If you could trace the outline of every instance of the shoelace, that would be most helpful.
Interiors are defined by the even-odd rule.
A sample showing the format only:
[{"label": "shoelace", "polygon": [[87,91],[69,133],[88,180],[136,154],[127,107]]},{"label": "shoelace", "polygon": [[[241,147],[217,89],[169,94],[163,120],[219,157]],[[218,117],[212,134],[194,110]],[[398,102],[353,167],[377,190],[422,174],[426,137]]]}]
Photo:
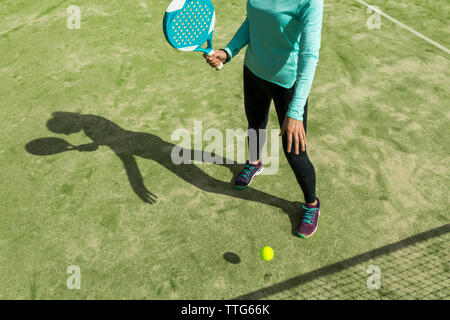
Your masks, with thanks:
[{"label": "shoelace", "polygon": [[256,168],[256,167],[252,165],[246,164],[244,168],[240,174],[240,176],[245,177],[243,178],[248,179],[248,175],[253,173]]},{"label": "shoelace", "polygon": [[312,224],[315,215],[315,211],[319,209],[315,207],[311,208],[309,208],[305,206],[302,206],[305,211],[305,213],[302,219],[302,222],[304,222],[308,224]]}]

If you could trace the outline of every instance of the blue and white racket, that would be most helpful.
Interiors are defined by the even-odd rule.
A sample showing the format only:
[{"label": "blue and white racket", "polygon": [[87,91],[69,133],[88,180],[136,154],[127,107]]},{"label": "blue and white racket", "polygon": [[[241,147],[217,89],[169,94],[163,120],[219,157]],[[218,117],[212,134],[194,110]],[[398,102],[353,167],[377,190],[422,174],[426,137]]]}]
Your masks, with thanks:
[{"label": "blue and white racket", "polygon": [[[202,52],[210,56],[214,54],[212,43],[213,34],[215,23],[215,11],[211,0],[173,0],[166,11],[164,18],[163,25],[164,34],[169,44],[177,50],[186,51],[197,51]],[[215,69],[219,70],[223,67],[222,63]],[[201,46],[207,41],[207,48]]]}]

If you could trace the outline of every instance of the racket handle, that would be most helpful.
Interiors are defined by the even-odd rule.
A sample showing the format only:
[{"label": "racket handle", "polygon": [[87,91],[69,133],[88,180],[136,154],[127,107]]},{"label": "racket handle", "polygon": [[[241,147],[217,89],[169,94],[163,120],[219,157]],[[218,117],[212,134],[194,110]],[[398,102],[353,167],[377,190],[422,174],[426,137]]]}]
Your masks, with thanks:
[{"label": "racket handle", "polygon": [[[219,63],[221,64],[215,69],[218,71],[221,69],[222,69],[223,65],[223,63]],[[215,53],[214,49],[213,49],[206,55],[211,56]]]}]

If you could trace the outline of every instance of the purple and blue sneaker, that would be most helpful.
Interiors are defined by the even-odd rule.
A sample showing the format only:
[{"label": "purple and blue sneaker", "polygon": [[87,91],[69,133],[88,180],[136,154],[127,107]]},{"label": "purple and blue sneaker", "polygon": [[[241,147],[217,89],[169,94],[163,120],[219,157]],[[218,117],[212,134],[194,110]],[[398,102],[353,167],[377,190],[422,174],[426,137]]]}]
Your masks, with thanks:
[{"label": "purple and blue sneaker", "polygon": [[307,238],[314,234],[318,227],[318,223],[320,211],[320,203],[319,198],[316,198],[318,203],[314,206],[306,204],[302,206],[305,211],[298,229],[297,233],[299,237],[303,238]]},{"label": "purple and blue sneaker", "polygon": [[263,169],[263,165],[261,160],[258,165],[254,165],[250,163],[247,161],[242,171],[237,176],[236,175],[234,187],[238,189],[242,189],[240,190],[247,188],[248,186],[252,181],[255,176],[260,174]]}]

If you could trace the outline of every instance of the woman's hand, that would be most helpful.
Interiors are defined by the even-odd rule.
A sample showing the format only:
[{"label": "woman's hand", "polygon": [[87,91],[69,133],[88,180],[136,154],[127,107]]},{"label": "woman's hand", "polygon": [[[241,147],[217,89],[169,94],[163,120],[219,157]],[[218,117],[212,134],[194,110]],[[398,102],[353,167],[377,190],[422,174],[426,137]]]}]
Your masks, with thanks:
[{"label": "woman's hand", "polygon": [[294,141],[295,150],[295,154],[299,154],[299,145],[301,145],[301,151],[305,151],[306,141],[306,135],[304,130],[303,121],[298,120],[285,116],[282,128],[279,136],[287,135],[287,153],[291,153],[292,141]]},{"label": "woman's hand", "polygon": [[206,55],[208,54],[203,54],[203,56],[206,60],[206,61],[211,67],[215,68],[219,67],[221,63],[224,64],[227,58],[227,53],[223,50],[214,51],[214,54],[210,56]]}]

